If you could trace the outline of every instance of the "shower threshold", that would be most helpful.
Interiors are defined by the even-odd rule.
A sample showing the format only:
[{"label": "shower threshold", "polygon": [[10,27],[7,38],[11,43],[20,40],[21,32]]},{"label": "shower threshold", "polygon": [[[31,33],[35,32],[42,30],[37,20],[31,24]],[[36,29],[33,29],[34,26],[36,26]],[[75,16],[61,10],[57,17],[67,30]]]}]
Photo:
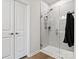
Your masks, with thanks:
[{"label": "shower threshold", "polygon": [[56,59],[74,59],[74,53],[70,51],[62,49],[57,48],[57,47],[48,46],[46,47],[42,49],[41,48],[41,52],[42,52],[50,56],[55,58]]}]

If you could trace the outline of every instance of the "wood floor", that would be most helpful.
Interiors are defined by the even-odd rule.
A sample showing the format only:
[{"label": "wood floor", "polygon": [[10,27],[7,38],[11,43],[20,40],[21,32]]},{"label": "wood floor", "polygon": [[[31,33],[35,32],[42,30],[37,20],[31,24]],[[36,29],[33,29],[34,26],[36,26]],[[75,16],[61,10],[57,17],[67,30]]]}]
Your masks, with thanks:
[{"label": "wood floor", "polygon": [[25,58],[20,58],[23,59],[56,59],[54,58],[53,58],[41,52],[29,58],[23,57]]}]

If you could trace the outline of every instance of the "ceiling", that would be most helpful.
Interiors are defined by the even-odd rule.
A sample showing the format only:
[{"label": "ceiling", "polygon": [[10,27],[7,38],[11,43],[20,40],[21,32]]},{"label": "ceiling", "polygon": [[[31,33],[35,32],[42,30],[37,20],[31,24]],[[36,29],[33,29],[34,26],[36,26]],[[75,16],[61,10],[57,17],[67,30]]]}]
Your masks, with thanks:
[{"label": "ceiling", "polygon": [[44,2],[49,5],[51,5],[59,1],[60,0],[41,0]]}]

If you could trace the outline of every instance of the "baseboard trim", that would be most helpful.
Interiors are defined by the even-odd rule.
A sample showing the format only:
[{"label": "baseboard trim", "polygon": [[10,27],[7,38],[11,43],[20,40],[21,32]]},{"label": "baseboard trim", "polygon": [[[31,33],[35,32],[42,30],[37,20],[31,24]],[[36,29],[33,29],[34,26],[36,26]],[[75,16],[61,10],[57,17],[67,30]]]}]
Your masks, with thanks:
[{"label": "baseboard trim", "polygon": [[38,51],[34,51],[36,52],[31,53],[30,57],[31,57],[39,53],[40,51],[39,49]]}]

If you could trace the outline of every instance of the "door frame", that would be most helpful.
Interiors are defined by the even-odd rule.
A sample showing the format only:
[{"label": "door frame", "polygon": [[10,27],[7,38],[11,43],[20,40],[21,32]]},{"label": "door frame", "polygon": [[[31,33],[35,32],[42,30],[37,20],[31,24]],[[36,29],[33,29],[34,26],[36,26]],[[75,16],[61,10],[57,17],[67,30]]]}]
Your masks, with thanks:
[{"label": "door frame", "polygon": [[[30,21],[31,23],[30,16],[30,6],[29,2],[28,2],[24,0],[25,1],[21,0],[14,0],[14,14],[15,12],[15,3],[16,1],[26,5],[28,6],[26,6],[27,10],[27,16],[28,14],[27,19],[27,57],[30,57],[31,56],[30,53],[31,48],[30,45],[31,47],[30,43],[31,39],[30,41]],[[15,13],[14,15],[14,20],[15,20]],[[15,44],[15,38],[14,40],[14,46]],[[17,33],[15,31],[14,29],[14,33]],[[14,23],[14,27],[15,29],[15,25]],[[13,51],[15,52],[15,50]],[[14,54],[15,54],[16,53],[14,53]],[[15,22],[15,21],[14,21],[14,22]]]}]

